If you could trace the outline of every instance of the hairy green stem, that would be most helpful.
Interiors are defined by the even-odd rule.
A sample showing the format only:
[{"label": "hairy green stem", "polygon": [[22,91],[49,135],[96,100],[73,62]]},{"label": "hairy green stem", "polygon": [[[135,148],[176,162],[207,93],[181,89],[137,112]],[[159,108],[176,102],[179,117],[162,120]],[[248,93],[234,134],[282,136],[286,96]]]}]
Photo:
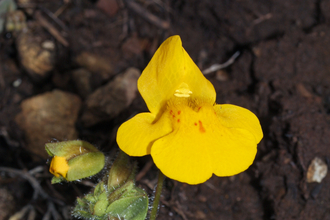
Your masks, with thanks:
[{"label": "hairy green stem", "polygon": [[158,176],[158,180],[157,187],[155,193],[155,197],[153,202],[152,211],[151,209],[150,219],[148,220],[155,220],[157,216],[159,203],[161,194],[162,192],[163,184],[165,177],[163,173],[159,170]]}]

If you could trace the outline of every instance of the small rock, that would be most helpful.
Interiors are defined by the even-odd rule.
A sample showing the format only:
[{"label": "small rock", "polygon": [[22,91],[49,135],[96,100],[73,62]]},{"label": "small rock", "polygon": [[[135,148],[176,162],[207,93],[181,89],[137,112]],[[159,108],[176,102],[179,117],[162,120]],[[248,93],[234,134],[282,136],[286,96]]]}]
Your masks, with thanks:
[{"label": "small rock", "polygon": [[149,42],[148,41],[148,40],[137,37],[139,36],[134,35],[133,36],[129,38],[123,43],[122,48],[123,54],[126,59],[132,58],[133,57],[137,55],[142,55],[143,51],[147,48]]},{"label": "small rock", "polygon": [[317,157],[315,157],[312,161],[308,168],[307,173],[307,180],[305,180],[309,183],[313,182],[317,182],[320,183],[326,175],[328,170],[327,164],[321,159]]},{"label": "small rock", "polygon": [[312,98],[313,96],[314,95],[310,93],[305,86],[301,83],[297,83],[296,86],[296,88],[299,94],[304,97],[307,98]]},{"label": "small rock", "polygon": [[96,7],[103,11],[110,17],[114,17],[117,13],[119,9],[118,1],[116,0],[99,0],[96,5]]},{"label": "small rock", "polygon": [[75,60],[76,62],[79,66],[83,67],[93,73],[99,75],[102,79],[103,80],[107,80],[114,74],[112,65],[111,65],[107,59],[103,58],[91,53],[87,52],[83,52],[77,56]]},{"label": "small rock", "polygon": [[203,203],[207,201],[207,198],[205,196],[201,195],[199,197],[198,195],[198,200]]},{"label": "small rock", "polygon": [[41,26],[35,23],[31,23],[29,27],[20,32],[17,39],[17,47],[21,63],[24,68],[32,78],[36,81],[41,81],[46,78],[53,69],[55,64],[55,48],[51,47],[43,47],[44,44],[50,45],[49,36],[46,36],[44,31]]},{"label": "small rock", "polygon": [[125,72],[118,75],[115,79],[104,86],[98,89],[93,93],[87,97],[86,102],[86,108],[82,116],[82,121],[85,126],[91,126],[96,124],[101,121],[108,120],[116,116],[123,110],[128,107],[136,96],[137,88],[137,80],[139,77],[141,72],[135,68],[130,68]]},{"label": "small rock", "polygon": [[36,154],[46,158],[48,157],[44,147],[45,143],[55,139],[62,141],[67,140],[77,139],[78,135],[76,130],[75,125],[81,105],[81,101],[80,98],[72,94],[58,90],[54,90],[54,91],[35,96],[31,98],[24,100],[21,104],[22,111],[16,116],[15,120],[19,127],[24,131],[28,149]]},{"label": "small rock", "polygon": [[207,217],[203,211],[199,210],[197,210],[195,214],[195,218],[198,219],[206,219]]},{"label": "small rock", "polygon": [[75,70],[71,73],[73,81],[73,82],[75,85],[78,92],[81,96],[81,97],[86,98],[92,91],[90,81],[92,73],[87,70],[82,68],[80,69]]}]

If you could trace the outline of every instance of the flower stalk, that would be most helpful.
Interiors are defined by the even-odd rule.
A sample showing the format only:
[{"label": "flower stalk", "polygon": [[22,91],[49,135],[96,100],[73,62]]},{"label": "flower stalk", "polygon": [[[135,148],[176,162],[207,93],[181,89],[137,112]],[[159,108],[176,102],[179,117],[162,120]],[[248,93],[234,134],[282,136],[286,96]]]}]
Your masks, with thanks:
[{"label": "flower stalk", "polygon": [[163,173],[159,170],[158,173],[158,180],[156,189],[155,193],[154,197],[155,196],[153,203],[152,208],[150,215],[150,220],[155,220],[157,216],[159,208],[159,204],[162,191],[164,181],[165,177]]}]

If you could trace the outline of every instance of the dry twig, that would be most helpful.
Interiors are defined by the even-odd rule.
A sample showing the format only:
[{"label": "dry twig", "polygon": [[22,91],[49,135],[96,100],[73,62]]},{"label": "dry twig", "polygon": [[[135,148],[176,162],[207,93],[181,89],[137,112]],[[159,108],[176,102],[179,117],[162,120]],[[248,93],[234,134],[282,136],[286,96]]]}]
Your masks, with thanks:
[{"label": "dry twig", "polygon": [[162,200],[161,199],[161,203],[170,208],[171,208],[183,218],[181,219],[187,220],[188,220],[188,219],[185,214],[183,210],[182,211],[182,207],[178,201],[177,201],[173,203],[174,202],[169,202]]},{"label": "dry twig", "polygon": [[63,37],[60,33],[52,24],[47,21],[47,19],[42,16],[40,11],[37,11],[35,14],[36,19],[43,27],[47,29],[49,33],[53,36],[62,44],[66,47],[70,46],[69,45],[68,41]]},{"label": "dry twig", "polygon": [[166,30],[167,29],[170,27],[170,23],[166,21],[163,20],[147,11],[142,7],[138,4],[131,0],[125,0],[125,2],[128,8],[136,13],[140,16],[158,27]]},{"label": "dry twig", "polygon": [[8,145],[14,147],[19,147],[19,142],[16,142],[18,141],[12,139],[9,135],[7,131],[6,127],[0,127],[0,136],[4,137],[5,140]]},{"label": "dry twig", "polygon": [[153,165],[154,164],[152,160],[150,160],[136,176],[136,181],[137,181],[141,180],[146,173],[150,170]]},{"label": "dry twig", "polygon": [[65,31],[68,31],[68,29],[64,23],[59,19],[58,19],[57,15],[56,15],[50,11],[46,8],[39,6],[40,9],[50,18]]},{"label": "dry twig", "polygon": [[[43,171],[43,167],[39,166],[27,172],[12,168],[4,167],[0,167],[0,172],[6,172],[13,175],[17,175],[29,181],[34,190],[33,197],[31,199],[36,200],[40,194],[41,198],[47,200],[48,206],[47,211],[43,218],[43,220],[47,220],[51,217],[53,217],[53,219],[58,220],[62,219],[62,218],[55,208],[53,201],[63,206],[63,202],[56,200],[52,198],[46,193],[44,191],[35,177],[31,176],[34,174]],[[34,220],[36,217],[36,212],[34,208],[31,204],[29,204],[25,206],[19,211],[10,217],[9,220],[16,220],[23,219],[27,214],[27,220]]]},{"label": "dry twig", "polygon": [[222,64],[214,64],[210,67],[202,71],[203,74],[206,75],[219,70],[222,69],[226,68],[227,67],[232,64],[235,60],[240,54],[240,52],[238,51],[234,53],[235,54],[231,56],[229,60]]},{"label": "dry twig", "polygon": [[37,199],[38,195],[39,195],[44,199],[49,198],[49,196],[44,192],[39,183],[36,179],[27,172],[24,172],[24,171],[12,168],[4,167],[0,167],[0,171],[10,173],[16,175],[17,175],[29,181],[29,182],[33,188],[34,189],[33,200]]},{"label": "dry twig", "polygon": [[32,205],[29,204],[29,205],[24,206],[21,210],[17,212],[8,219],[10,220],[18,220],[23,219],[23,218],[29,210],[33,209]]}]

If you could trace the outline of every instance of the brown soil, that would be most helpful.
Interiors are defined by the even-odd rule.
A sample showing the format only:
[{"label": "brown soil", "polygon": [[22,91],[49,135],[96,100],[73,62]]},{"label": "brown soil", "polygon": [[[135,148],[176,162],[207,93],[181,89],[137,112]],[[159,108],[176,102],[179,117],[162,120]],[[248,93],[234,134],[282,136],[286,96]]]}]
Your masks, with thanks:
[{"label": "brown soil", "polygon": [[[130,101],[130,105],[110,116],[106,111],[98,113],[98,121],[85,123],[82,116],[88,107],[86,103],[89,94],[110,82],[129,67],[144,68],[161,42],[171,35],[180,34],[185,49],[202,70],[213,64],[223,63],[239,50],[240,55],[231,66],[207,76],[217,90],[217,103],[231,103],[248,108],[259,117],[265,136],[258,146],[258,153],[253,165],[244,173],[228,178],[213,177],[205,183],[193,186],[166,179],[159,219],[249,219],[253,220],[280,219],[330,219],[330,175],[326,176],[320,183],[307,183],[306,174],[311,161],[317,156],[329,165],[330,161],[330,16],[330,1],[322,0],[230,1],[168,0],[164,1],[102,0],[98,3],[87,1],[73,1],[65,7],[63,1],[30,1],[30,7],[18,7],[26,14],[28,23],[38,21],[37,10],[62,34],[68,45],[62,43],[46,29],[41,29],[40,39],[49,39],[56,44],[56,55],[50,71],[42,75],[32,74],[23,64],[17,33],[9,32],[2,33],[0,41],[0,166],[26,171],[41,166],[42,171],[34,175],[50,198],[33,198],[33,188],[22,176],[8,172],[2,172],[0,186],[10,192],[16,205],[14,210],[9,209],[8,217],[30,203],[36,211],[36,219],[41,219],[49,209],[47,199],[53,198],[56,209],[65,220],[65,213],[73,206],[75,198],[84,194],[90,189],[84,182],[66,184],[50,185],[51,176],[47,170],[46,159],[37,150],[16,118],[21,111],[21,103],[28,99],[55,89],[75,94],[83,101],[76,127],[79,138],[93,143],[108,155],[113,155],[117,148],[114,137],[117,127],[134,114],[148,110],[139,95]],[[154,166],[136,183],[152,195],[157,173]],[[105,59],[106,64],[97,64],[96,70],[77,58],[85,52],[100,57],[99,62]],[[77,83],[72,72],[80,68],[86,68],[92,73],[86,82]],[[64,11],[57,17],[65,24],[66,30],[47,16],[62,7]],[[140,170],[150,161],[150,157],[138,158]],[[153,14],[163,22],[155,24],[149,17],[145,18],[146,12]],[[141,6],[145,13],[138,14],[132,2]],[[17,87],[17,79],[22,81]],[[96,178],[86,182],[96,182]],[[40,29],[33,29],[37,34]]]}]

